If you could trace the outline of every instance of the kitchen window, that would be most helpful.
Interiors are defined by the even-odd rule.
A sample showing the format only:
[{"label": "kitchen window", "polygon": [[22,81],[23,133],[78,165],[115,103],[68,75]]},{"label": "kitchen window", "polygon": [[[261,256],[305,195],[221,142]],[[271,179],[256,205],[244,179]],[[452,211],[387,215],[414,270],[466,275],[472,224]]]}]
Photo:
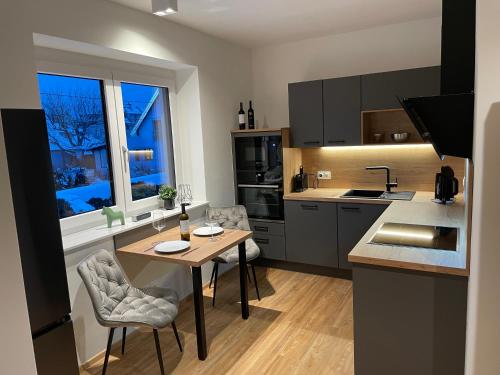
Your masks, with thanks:
[{"label": "kitchen window", "polygon": [[130,213],[155,208],[158,204],[158,189],[163,184],[175,185],[175,171],[171,104],[173,100],[174,84],[167,79],[129,75],[118,72],[99,72],[88,70],[66,67],[60,71],[39,72],[38,77],[42,107],[45,111],[59,213],[62,228],[78,230],[78,226],[86,226],[102,218],[99,211],[106,205]]},{"label": "kitchen window", "polygon": [[65,218],[100,209],[105,206],[115,206],[115,201],[109,143],[107,118],[104,100],[103,82],[101,80],[45,74],[38,75],[42,107],[45,111],[53,173],[59,216]]},{"label": "kitchen window", "polygon": [[128,206],[133,207],[137,201],[157,196],[159,188],[162,184],[175,185],[174,161],[169,99],[169,88],[125,82],[115,82],[115,95],[121,95],[121,103],[123,109],[119,111],[118,120],[121,124],[125,135],[122,140],[124,157],[124,173],[126,184],[125,188]]}]

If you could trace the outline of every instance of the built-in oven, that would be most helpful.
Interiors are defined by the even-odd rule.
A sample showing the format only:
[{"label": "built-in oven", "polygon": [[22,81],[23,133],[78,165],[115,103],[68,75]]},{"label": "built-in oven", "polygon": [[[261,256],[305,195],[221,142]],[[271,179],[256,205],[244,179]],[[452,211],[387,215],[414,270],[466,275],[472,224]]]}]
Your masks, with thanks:
[{"label": "built-in oven", "polygon": [[283,188],[279,185],[262,185],[238,184],[238,203],[245,206],[249,218],[275,220],[284,220]]},{"label": "built-in oven", "polygon": [[240,133],[233,136],[233,144],[234,162],[238,204],[245,205],[249,218],[275,220],[283,220],[284,216],[283,201],[283,166],[282,137],[280,131],[272,132],[258,132],[252,133]]},{"label": "built-in oven", "polygon": [[277,184],[282,185],[283,179],[283,174],[282,139],[281,135],[257,135],[234,136],[234,144],[236,171],[236,179],[238,184],[254,184],[273,185]]}]

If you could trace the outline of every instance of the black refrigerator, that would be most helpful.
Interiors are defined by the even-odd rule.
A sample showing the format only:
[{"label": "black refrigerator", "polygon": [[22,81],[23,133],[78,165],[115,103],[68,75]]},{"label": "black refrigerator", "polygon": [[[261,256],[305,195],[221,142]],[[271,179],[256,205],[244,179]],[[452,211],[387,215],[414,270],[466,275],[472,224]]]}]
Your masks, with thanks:
[{"label": "black refrigerator", "polygon": [[38,375],[70,374],[79,374],[72,321],[70,315],[71,310],[62,242],[53,178],[45,116],[43,110],[25,109],[1,109],[1,115],[13,202],[26,296]]}]

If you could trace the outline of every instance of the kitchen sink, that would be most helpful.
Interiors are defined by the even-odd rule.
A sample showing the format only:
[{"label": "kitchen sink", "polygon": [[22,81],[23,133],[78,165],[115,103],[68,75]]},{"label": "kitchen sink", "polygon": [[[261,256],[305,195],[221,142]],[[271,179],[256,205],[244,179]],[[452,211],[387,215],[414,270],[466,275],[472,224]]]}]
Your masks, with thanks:
[{"label": "kitchen sink", "polygon": [[400,192],[384,192],[380,198],[382,199],[395,200],[405,200],[409,201],[410,200],[414,197],[415,193],[414,191],[402,191]]},{"label": "kitchen sink", "polygon": [[340,196],[343,198],[356,198],[375,199],[398,200],[411,200],[415,194],[415,191],[388,192],[377,190],[368,190],[352,189]]},{"label": "kitchen sink", "polygon": [[381,198],[381,197],[384,193],[384,191],[374,190],[366,190],[352,189],[341,195],[341,197],[346,198],[363,198],[374,199]]}]

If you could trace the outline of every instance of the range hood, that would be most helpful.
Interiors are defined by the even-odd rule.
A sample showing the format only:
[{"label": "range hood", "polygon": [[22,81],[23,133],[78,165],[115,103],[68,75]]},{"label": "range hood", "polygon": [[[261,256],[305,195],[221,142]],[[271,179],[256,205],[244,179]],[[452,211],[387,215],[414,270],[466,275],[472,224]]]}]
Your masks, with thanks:
[{"label": "range hood", "polygon": [[433,145],[435,150],[441,159],[446,155],[472,159],[474,108],[475,43],[475,0],[443,0],[442,5],[441,85],[440,96],[409,98],[398,98],[400,102],[423,139]]}]

